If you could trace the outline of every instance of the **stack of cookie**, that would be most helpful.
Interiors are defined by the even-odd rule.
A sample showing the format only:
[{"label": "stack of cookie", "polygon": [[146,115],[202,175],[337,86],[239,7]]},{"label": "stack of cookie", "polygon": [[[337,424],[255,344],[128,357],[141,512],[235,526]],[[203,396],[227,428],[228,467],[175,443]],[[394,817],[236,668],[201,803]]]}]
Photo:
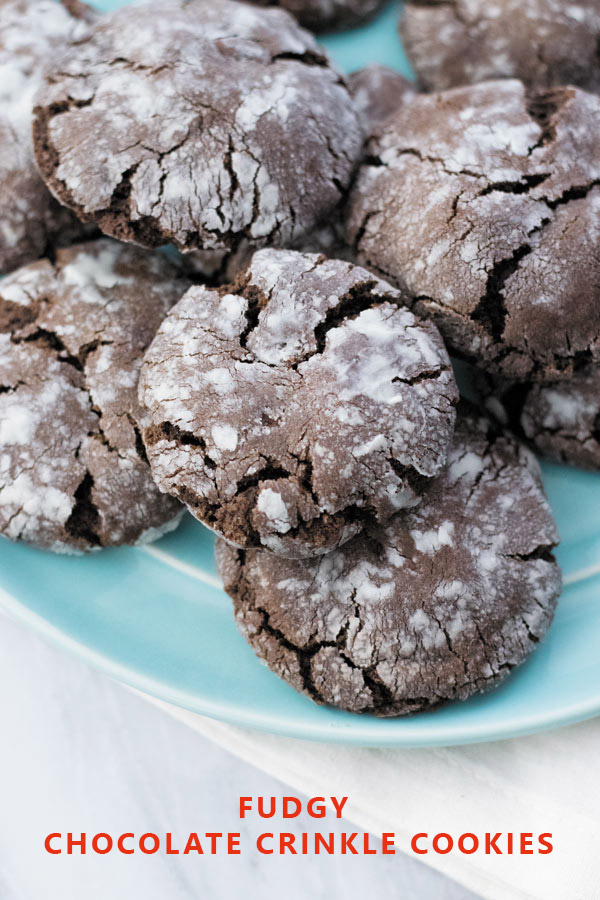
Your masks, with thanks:
[{"label": "stack of cookie", "polygon": [[[15,268],[0,285],[0,530],[5,536],[64,553],[152,540],[176,526],[184,508],[219,535],[217,559],[239,626],[258,655],[282,678],[320,703],[384,716],[410,713],[494,687],[535,648],[550,626],[562,579],[552,553],[558,539],[534,457],[522,441],[524,415],[545,417],[544,403],[567,409],[571,400],[553,401],[549,379],[574,393],[600,355],[600,315],[597,304],[599,170],[592,149],[600,123],[600,100],[578,87],[531,88],[514,78],[421,95],[392,71],[370,66],[345,82],[307,32],[279,4],[315,28],[344,25],[379,8],[379,2],[179,0],[130,6],[104,18],[79,5],[62,8],[47,0],[0,0],[0,63],[11,75],[14,92],[0,109],[0,161],[10,158],[1,125],[21,145],[21,172],[0,177],[14,204],[0,218],[4,272]],[[494,394],[494,420],[460,401],[447,347],[479,369],[480,391]],[[517,436],[498,423],[515,417],[515,384],[523,394]],[[96,228],[105,236],[78,244]],[[30,187],[18,193],[21,173]]]},{"label": "stack of cookie", "polygon": [[[437,92],[420,98],[411,121],[399,118],[370,148],[375,159],[394,154],[389,171],[364,169],[353,207],[351,232],[357,237],[374,188],[414,181],[416,190],[439,192],[434,211],[427,213],[427,200],[411,206],[408,223],[403,209],[369,223],[370,234],[358,236],[362,255],[407,285],[419,308],[435,317],[453,351],[476,365],[475,386],[487,411],[548,459],[600,471],[600,256],[600,165],[597,148],[600,126],[600,57],[600,4],[595,0],[582,0],[571,6],[552,0],[454,0],[447,2],[408,0],[399,27],[421,90]],[[374,246],[379,226],[393,228],[408,240],[410,258]],[[412,243],[424,215],[430,215],[430,233]],[[414,267],[431,253],[431,263],[419,273]],[[428,126],[434,110],[439,128],[433,133]],[[447,254],[445,241],[456,249]]]}]

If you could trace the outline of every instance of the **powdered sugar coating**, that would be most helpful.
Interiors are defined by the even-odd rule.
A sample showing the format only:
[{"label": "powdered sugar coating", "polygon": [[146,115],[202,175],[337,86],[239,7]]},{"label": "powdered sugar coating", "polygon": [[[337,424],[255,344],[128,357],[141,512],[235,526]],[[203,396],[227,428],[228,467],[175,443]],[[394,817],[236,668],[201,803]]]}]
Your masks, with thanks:
[{"label": "powdered sugar coating", "polygon": [[348,540],[368,519],[385,520],[397,510],[418,503],[422,482],[438,473],[444,464],[455,420],[456,387],[447,354],[437,330],[404,309],[400,293],[359,267],[313,254],[263,249],[255,254],[249,268],[236,285],[217,290],[192,287],[166,318],[146,355],[140,380],[140,399],[152,419],[143,436],[157,485],[185,502],[195,516],[240,546],[263,546],[282,555],[305,556],[322,553]]},{"label": "powdered sugar coating", "polygon": [[551,551],[559,538],[542,488],[539,469],[531,455],[515,439],[490,431],[487,421],[460,415],[447,469],[430,484],[420,505],[391,519],[385,526],[370,527],[343,547],[317,560],[284,560],[261,550],[238,551],[221,541],[217,546],[217,562],[227,590],[234,599],[237,624],[257,654],[281,677],[319,703],[386,716],[408,714],[494,687],[531,653],[550,625],[562,581]]},{"label": "powdered sugar coating", "polygon": [[72,47],[38,93],[35,129],[37,162],[54,193],[81,216],[97,222],[104,232],[148,247],[172,241],[180,250],[233,251],[245,240],[252,245],[291,243],[334,206],[347,185],[362,142],[362,132],[347,88],[311,38],[282,10],[262,10],[231,0],[170,0],[125,7],[99,21],[88,38]]},{"label": "powdered sugar coating", "polygon": [[[372,64],[356,70],[348,76],[348,85],[360,116],[361,125],[366,136],[370,135],[385,119],[401,105],[410,102],[415,93],[414,85],[394,70],[377,64]],[[355,249],[345,241],[344,200],[333,213],[301,239],[296,246],[299,251],[322,253],[331,258],[343,259],[349,262],[357,262]]]},{"label": "powdered sugar coating", "polygon": [[596,92],[600,89],[600,66],[597,49],[600,32],[600,8],[596,0],[507,0],[434,0],[424,3],[419,0],[407,0],[400,25],[404,46],[423,90],[439,90],[500,77],[517,77],[529,86],[540,88],[571,84]]},{"label": "powdered sugar coating", "polygon": [[[357,70],[349,75],[347,80],[365,138],[385,118],[403,103],[409,102],[415,94],[414,85],[394,70],[376,63]],[[322,253],[331,258],[341,259],[356,263],[356,252],[345,242],[344,204],[345,198],[328,214],[326,218],[295,241],[294,248],[302,252]],[[206,278],[222,283],[234,280],[240,271],[248,265],[253,251],[247,242],[242,242],[233,253],[225,251],[196,251],[182,256],[183,263],[192,277]]]},{"label": "powdered sugar coating", "polygon": [[[402,104],[410,102],[415,93],[414,86],[396,71],[381,65],[373,64],[355,71],[348,76],[348,85],[357,108],[364,133],[367,137],[380,125],[382,121]],[[344,217],[345,199],[328,217],[304,236],[295,246],[298,251],[322,253],[329,257],[357,263],[357,255],[354,248],[346,242]]]},{"label": "powdered sugar coating", "polygon": [[414,309],[436,321],[452,350],[489,370],[518,380],[564,378],[584,360],[600,360],[600,305],[597,298],[600,279],[600,158],[596,150],[600,134],[600,99],[575,88],[557,89],[546,94],[528,95],[520,81],[497,81],[431,95],[421,95],[389,117],[370,142],[349,202],[348,237],[362,260],[405,288],[414,299]]},{"label": "powdered sugar coating", "polygon": [[[70,37],[79,33],[85,28],[85,22],[72,16],[65,7],[51,0],[0,0],[0,194],[2,201],[0,212],[0,273],[5,273],[42,255],[48,244],[58,243],[65,245],[83,236],[83,229],[71,214],[54,200],[44,185],[35,166],[31,133],[33,97],[41,81],[43,69],[53,56],[60,52]],[[82,6],[81,13],[90,16],[91,12]]]},{"label": "powdered sugar coating", "polygon": [[600,470],[600,368],[591,366],[577,373],[569,380],[544,384],[532,384],[504,383],[496,379],[478,377],[476,384],[480,397],[487,410],[502,424],[509,427],[526,440],[539,454],[556,461],[591,470]]},{"label": "powdered sugar coating", "polygon": [[337,28],[345,28],[357,25],[374,15],[384,4],[386,0],[247,0],[256,5],[266,7],[278,6],[294,14],[300,23],[305,27],[315,31]]},{"label": "powdered sugar coating", "polygon": [[152,480],[139,435],[141,414],[137,402],[137,385],[141,356],[167,311],[188,285],[165,258],[106,240],[102,240],[59,251],[55,265],[45,259],[18,270],[0,283],[0,532],[11,539],[22,540],[62,553],[146,540],[176,525],[182,513],[179,503],[160,494]]}]

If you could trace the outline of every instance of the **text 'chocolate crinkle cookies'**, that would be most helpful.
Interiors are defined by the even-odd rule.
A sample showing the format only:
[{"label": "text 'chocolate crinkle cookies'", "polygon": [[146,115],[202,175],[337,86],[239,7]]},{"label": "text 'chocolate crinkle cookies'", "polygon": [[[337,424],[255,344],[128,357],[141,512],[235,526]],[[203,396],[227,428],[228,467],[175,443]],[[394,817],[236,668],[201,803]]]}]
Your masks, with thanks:
[{"label": "text 'chocolate crinkle cookies'", "polygon": [[78,18],[61,5],[51,0],[0,0],[0,199],[0,273],[5,273],[42,255],[48,247],[67,244],[83,234],[83,228],[69,210],[59,205],[46,188],[36,168],[31,137],[33,96],[41,81],[43,69],[63,48],[70,37],[81,32],[91,11],[82,5],[76,11]]},{"label": "text 'chocolate crinkle cookies'", "polygon": [[260,9],[230,0],[169,0],[126,7],[102,18],[86,38],[76,42],[48,76],[37,97],[34,130],[37,162],[53,193],[83,218],[97,223],[106,234],[146,246],[173,242],[180,250],[234,250],[243,240],[252,245],[289,243],[308,230],[337,203],[346,188],[364,138],[348,88],[311,38],[286,11]]},{"label": "text 'chocolate crinkle cookies'", "polygon": [[578,0],[568,3],[563,0],[407,0],[400,25],[404,46],[422,88],[426,90],[439,90],[500,77],[517,77],[529,86],[540,88],[573,84],[591,91],[600,91],[600,59],[598,55],[598,42],[600,38],[600,4],[595,0]]},{"label": "text 'chocolate crinkle cookies'", "polygon": [[384,4],[387,0],[247,0],[259,6],[268,7],[278,6],[285,9],[294,14],[302,26],[315,31],[322,31],[328,29],[345,28],[357,25],[374,15]]},{"label": "text 'chocolate crinkle cookies'", "polygon": [[481,377],[476,384],[483,405],[499,422],[508,427],[529,443],[540,454],[556,461],[592,470],[600,470],[600,367],[589,366],[567,380],[545,384],[504,383],[500,380]]},{"label": "text 'chocolate crinkle cookies'", "polygon": [[370,712],[383,716],[408,714],[492,688],[531,653],[550,625],[561,585],[560,571],[551,552],[558,539],[534,457],[515,439],[492,431],[487,422],[468,416],[460,417],[447,469],[431,483],[420,506],[393,517],[385,526],[369,527],[345,546],[318,560],[286,560],[260,550],[238,550],[221,541],[217,546],[217,561],[227,591],[234,598],[237,624],[259,657],[295,688],[308,694],[313,700],[355,712]]},{"label": "text 'chocolate crinkle cookies'", "polygon": [[91,550],[103,546],[147,541],[176,526],[180,516],[181,505],[160,493],[153,483],[140,438],[140,412],[137,402],[137,384],[141,357],[165,314],[187,287],[164,257],[103,240],[59,251],[55,264],[45,259],[22,268],[0,282],[0,533],[12,539],[22,540],[59,552]]},{"label": "text 'chocolate crinkle cookies'", "polygon": [[359,260],[409,291],[414,310],[435,320],[452,350],[488,370],[518,380],[563,378],[587,362],[600,361],[600,98],[571,87],[532,95],[518,80],[490,82],[433,95],[419,95],[389,117],[370,141],[349,202],[347,239],[356,246]]},{"label": "text 'chocolate crinkle cookies'", "polygon": [[426,480],[437,474],[444,464],[455,421],[456,386],[447,354],[436,328],[404,309],[398,292],[363,269],[338,260],[290,251],[258,251],[237,284],[218,290],[192,287],[166,318],[145,357],[140,380],[140,400],[152,418],[143,435],[153,473],[159,487],[181,499],[195,516],[238,546],[263,546],[281,555],[303,557],[325,552],[355,535],[368,520],[385,520],[399,509],[416,504]]}]

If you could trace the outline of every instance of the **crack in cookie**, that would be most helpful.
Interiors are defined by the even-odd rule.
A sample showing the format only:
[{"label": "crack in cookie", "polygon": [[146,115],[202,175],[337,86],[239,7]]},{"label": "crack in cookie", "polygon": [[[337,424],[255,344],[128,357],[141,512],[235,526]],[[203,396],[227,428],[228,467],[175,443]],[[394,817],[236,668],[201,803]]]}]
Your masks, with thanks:
[{"label": "crack in cookie", "polygon": [[594,471],[600,471],[600,367],[584,365],[568,380],[543,384],[510,382],[477,373],[474,382],[480,403],[499,423],[509,428],[541,455],[558,462]]},{"label": "crack in cookie", "polygon": [[312,39],[282,10],[260,10],[230,0],[168,0],[167,4],[146,3],[103,16],[83,40],[73,44],[46,77],[35,101],[34,138],[38,165],[51,190],[83,220],[96,223],[105,234],[148,247],[171,242],[184,252],[203,251],[220,267],[219,254],[234,255],[244,246],[286,245],[301,238],[338,204],[348,185],[362,145],[363,132],[347,86]]},{"label": "crack in cookie", "polygon": [[384,521],[399,509],[416,504],[426,482],[443,467],[454,424],[457,392],[449,359],[437,330],[405,309],[403,294],[365,270],[342,261],[294,251],[261,250],[234,285],[217,289],[193,287],[168,315],[145,357],[140,380],[140,401],[151,417],[143,433],[149,459],[158,486],[185,502],[195,516],[240,546],[263,546],[283,555],[304,556],[324,553],[347,540],[369,521]]},{"label": "crack in cookie", "polygon": [[519,380],[549,380],[567,377],[585,360],[600,362],[600,306],[598,302],[600,226],[600,169],[596,149],[600,128],[600,99],[574,88],[559,88],[536,94],[515,81],[498,81],[449,91],[433,96],[420,95],[390,116],[371,139],[348,203],[347,237],[360,261],[409,292],[414,311],[433,318],[456,356],[475,362],[492,373]]},{"label": "crack in cookie", "polygon": [[137,382],[141,357],[165,314],[189,285],[166,258],[102,239],[58,252],[55,262],[43,260],[17,270],[0,283],[0,449],[3,462],[0,477],[0,532],[13,540],[22,540],[60,552],[76,552],[144,540],[176,526],[182,509],[176,501],[161,494],[152,481],[141,437],[141,411],[137,402]]},{"label": "crack in cookie", "polygon": [[5,274],[42,256],[51,256],[57,247],[66,246],[91,234],[95,229],[82,225],[71,212],[60,205],[45,186],[35,164],[31,132],[33,95],[41,82],[44,69],[56,57],[61,55],[69,40],[82,34],[96,14],[84,4],[73,6],[48,0],[3,0],[0,4],[0,166],[0,195],[3,201],[0,213],[0,274]]},{"label": "crack in cookie", "polygon": [[528,657],[549,629],[561,586],[561,575],[552,552],[559,539],[543,490],[538,464],[516,439],[493,428],[489,421],[462,407],[446,469],[428,485],[420,505],[396,516],[384,525],[368,524],[362,533],[324,558],[301,560],[283,559],[261,549],[240,551],[223,541],[217,543],[217,561],[226,589],[233,599],[237,624],[257,655],[277,674],[318,703],[336,706],[354,712],[388,716],[409,714],[493,688]]}]

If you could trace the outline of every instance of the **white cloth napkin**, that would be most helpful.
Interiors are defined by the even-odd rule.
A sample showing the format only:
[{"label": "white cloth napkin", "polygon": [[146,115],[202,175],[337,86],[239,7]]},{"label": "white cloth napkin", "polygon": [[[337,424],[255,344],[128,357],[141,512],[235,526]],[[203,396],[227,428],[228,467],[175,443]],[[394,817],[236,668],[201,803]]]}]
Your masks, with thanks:
[{"label": "white cloth napkin", "polygon": [[454,850],[446,855],[427,854],[417,858],[490,900],[600,900],[600,718],[550,733],[501,742],[446,748],[399,750],[342,747],[273,736],[217,722],[154,700],[173,716],[241,758],[278,777],[305,795],[342,795],[350,797],[343,814],[357,826],[376,835],[395,831],[397,847],[410,854],[410,839],[417,832],[446,832],[458,837],[461,833],[512,832],[552,833],[553,852],[546,855],[464,855]]}]

